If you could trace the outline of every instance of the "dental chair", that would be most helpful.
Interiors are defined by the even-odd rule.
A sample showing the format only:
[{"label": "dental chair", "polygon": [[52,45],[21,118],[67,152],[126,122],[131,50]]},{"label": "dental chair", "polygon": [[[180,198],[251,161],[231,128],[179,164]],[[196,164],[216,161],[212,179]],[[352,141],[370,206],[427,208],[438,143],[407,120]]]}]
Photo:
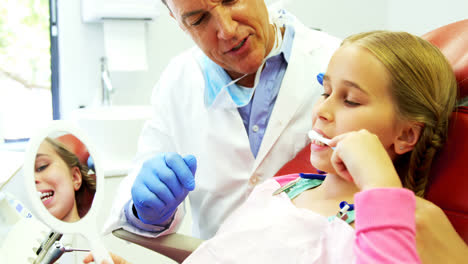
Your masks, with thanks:
[{"label": "dental chair", "polygon": [[77,156],[81,163],[86,164],[88,159],[90,155],[86,147],[78,138],[71,134],[66,134],[56,138],[56,140],[60,142],[65,145],[68,149],[68,150],[72,152]]},{"label": "dental chair", "polygon": [[[468,245],[468,139],[468,106],[460,106],[454,110],[450,122],[448,140],[442,150],[437,154],[431,170],[429,183],[425,198],[437,205],[443,210],[458,233]],[[459,88],[458,95],[459,100],[467,99],[468,93],[468,18],[439,28],[421,36],[440,48],[451,64],[454,70]],[[130,242],[135,243],[164,255],[180,263],[204,241],[177,233],[157,238],[149,238],[133,234],[122,229],[112,231],[115,236]],[[275,176],[302,172],[307,173],[317,173],[317,170],[309,163],[310,145],[308,145],[278,171]]]}]

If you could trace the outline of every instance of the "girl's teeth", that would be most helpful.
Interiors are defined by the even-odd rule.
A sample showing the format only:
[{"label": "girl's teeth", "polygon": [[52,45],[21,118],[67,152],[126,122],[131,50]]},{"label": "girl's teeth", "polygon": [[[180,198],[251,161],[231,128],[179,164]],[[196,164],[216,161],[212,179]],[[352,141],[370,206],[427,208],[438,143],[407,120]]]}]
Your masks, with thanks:
[{"label": "girl's teeth", "polygon": [[316,145],[323,146],[327,146],[325,144],[320,141],[316,140],[313,140],[313,143]]},{"label": "girl's teeth", "polygon": [[46,200],[52,197],[53,196],[53,192],[51,191],[52,192],[47,192],[41,193],[40,197],[42,201]]}]

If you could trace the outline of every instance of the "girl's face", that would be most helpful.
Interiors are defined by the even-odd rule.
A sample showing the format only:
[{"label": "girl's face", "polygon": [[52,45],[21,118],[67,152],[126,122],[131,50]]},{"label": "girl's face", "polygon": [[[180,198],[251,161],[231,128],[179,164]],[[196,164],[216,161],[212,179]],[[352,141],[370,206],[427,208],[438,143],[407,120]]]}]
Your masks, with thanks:
[{"label": "girl's face", "polygon": [[52,215],[61,220],[68,222],[73,222],[79,220],[75,197],[75,192],[80,188],[82,180],[81,173],[78,167],[69,168],[59,155],[55,151],[50,143],[44,141],[40,146],[37,153],[35,163],[35,181],[37,191],[41,193],[41,199],[44,205]]},{"label": "girl's face", "polygon": [[[331,59],[323,81],[324,92],[314,108],[312,120],[312,128],[327,138],[332,138],[343,133],[365,129],[377,135],[392,159],[396,156],[393,149],[395,140],[399,135],[399,123],[390,91],[390,79],[389,74],[383,64],[372,54],[368,50],[352,44],[348,44],[339,48]],[[335,173],[330,161],[333,150],[328,147],[312,141],[310,162],[318,169],[330,173]]]}]

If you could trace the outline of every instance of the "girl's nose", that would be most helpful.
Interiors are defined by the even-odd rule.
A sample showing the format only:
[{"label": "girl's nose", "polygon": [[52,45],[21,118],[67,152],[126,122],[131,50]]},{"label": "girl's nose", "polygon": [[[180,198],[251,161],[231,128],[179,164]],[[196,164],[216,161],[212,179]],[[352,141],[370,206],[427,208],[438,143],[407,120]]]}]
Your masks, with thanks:
[{"label": "girl's nose", "polygon": [[316,110],[316,114],[317,118],[323,121],[327,121],[329,122],[333,121],[333,115],[332,98],[329,96],[322,101],[317,103]]},{"label": "girl's nose", "polygon": [[35,183],[36,185],[40,183],[41,181],[41,176],[37,173],[35,173],[34,176]]}]

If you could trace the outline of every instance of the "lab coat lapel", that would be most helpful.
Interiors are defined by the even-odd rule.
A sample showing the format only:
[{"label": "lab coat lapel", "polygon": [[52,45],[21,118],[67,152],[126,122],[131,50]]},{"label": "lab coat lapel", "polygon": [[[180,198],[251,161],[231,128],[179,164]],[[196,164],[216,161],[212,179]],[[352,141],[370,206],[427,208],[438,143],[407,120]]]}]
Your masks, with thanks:
[{"label": "lab coat lapel", "polygon": [[313,64],[313,59],[311,54],[313,54],[314,50],[319,48],[319,46],[300,39],[295,39],[293,46],[290,61],[285,75],[272,113],[254,165],[253,171],[256,171],[258,167],[266,157],[272,148],[299,108],[304,103],[311,103],[309,102],[304,102],[304,97],[305,89],[310,89],[309,83],[310,81],[310,74],[304,74],[304,69],[309,69],[310,64]]}]

